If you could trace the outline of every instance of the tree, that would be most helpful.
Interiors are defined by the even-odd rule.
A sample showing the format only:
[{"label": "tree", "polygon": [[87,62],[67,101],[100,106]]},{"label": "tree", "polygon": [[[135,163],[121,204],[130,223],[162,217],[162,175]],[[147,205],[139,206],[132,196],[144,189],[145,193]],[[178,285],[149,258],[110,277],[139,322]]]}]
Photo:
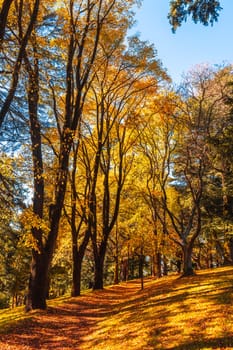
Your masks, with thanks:
[{"label": "tree", "polygon": [[218,19],[219,13],[221,10],[220,2],[215,0],[170,0],[170,11],[168,17],[174,33],[178,27],[181,26],[182,22],[187,20],[187,17],[191,15],[192,19],[195,23],[199,22],[205,25],[212,24]]},{"label": "tree", "polygon": [[[211,135],[222,132],[220,114],[222,118],[228,112],[224,102],[226,94],[226,85],[223,79],[218,79],[219,74],[208,68],[203,67],[198,69],[190,74],[189,78],[184,85],[183,97],[185,97],[181,116],[182,133],[177,134],[176,138],[178,146],[174,160],[174,178],[173,185],[178,193],[179,198],[177,207],[178,211],[176,214],[167,207],[166,209],[172,223],[173,227],[180,238],[184,256],[184,274],[192,274],[192,253],[196,239],[200,235],[205,211],[203,206],[208,184],[211,178],[210,172],[211,167],[210,146],[209,142]],[[219,81],[215,86],[214,81]]]},{"label": "tree", "polygon": [[1,186],[0,195],[0,208],[1,212],[0,223],[0,266],[0,283],[1,287],[0,300],[0,307],[5,307],[10,306],[11,301],[13,306],[18,304],[23,303],[24,296],[26,289],[28,275],[29,259],[30,252],[23,240],[24,235],[20,221],[20,215],[25,205],[24,201],[26,196],[19,180],[19,176],[20,160],[15,157],[10,157],[8,153],[1,152],[0,163],[0,182]]},{"label": "tree", "polygon": [[[44,207],[45,203],[44,198],[43,184],[44,174],[42,165],[40,152],[33,154],[35,186],[39,186],[39,189],[34,189],[35,196],[39,193],[41,193],[40,197],[34,197],[34,208],[40,207],[40,215],[35,212],[33,218],[42,222],[45,220],[40,217],[42,210],[44,215],[49,213],[47,225],[48,232],[43,232],[43,225],[37,225],[33,224],[32,235],[37,243],[32,252],[33,256],[32,260],[27,309],[41,308],[42,309],[46,308],[46,298],[48,291],[48,274],[52,259],[58,232],[60,219],[64,201],[69,170],[69,163],[72,146],[74,143],[74,138],[78,133],[86,98],[94,73],[98,68],[102,61],[101,57],[98,53],[99,42],[101,33],[103,27],[107,26],[111,16],[111,11],[119,9],[122,2],[113,0],[111,1],[89,1],[81,6],[77,6],[73,1],[68,1],[68,7],[57,7],[57,16],[61,16],[66,20],[62,22],[63,26],[60,32],[61,37],[54,39],[54,43],[57,47],[57,51],[61,52],[61,47],[64,47],[68,50],[62,55],[66,61],[66,70],[64,100],[63,106],[59,106],[57,102],[58,96],[53,95],[54,114],[57,125],[57,134],[59,138],[59,146],[57,154],[56,167],[56,177],[54,182],[53,197],[53,202],[46,211]],[[33,116],[36,120],[36,124],[31,124],[31,136],[39,136],[39,121],[34,105]],[[41,147],[38,143],[33,147],[33,151],[37,150]],[[60,107],[64,107],[63,112]],[[36,103],[36,99],[32,100]]]},{"label": "tree", "polygon": [[72,150],[72,168],[70,169],[69,184],[67,190],[64,210],[67,221],[70,228],[72,239],[72,296],[79,296],[81,292],[81,276],[82,264],[86,250],[90,237],[90,229],[88,223],[88,208],[87,203],[89,195],[90,187],[89,168],[86,168],[85,163],[86,155],[91,150],[88,150],[84,140],[80,137],[77,143],[74,143]]},{"label": "tree", "polygon": [[141,194],[150,213],[150,221],[153,232],[154,248],[153,257],[156,267],[156,273],[158,277],[162,277],[162,256],[165,261],[165,244],[168,228],[168,224],[165,211],[160,201],[162,192],[166,190],[172,167],[171,160],[172,155],[176,146],[174,138],[174,131],[177,123],[175,118],[173,117],[176,106],[176,96],[168,92],[163,94],[162,93],[151,99],[145,110],[146,111],[143,123],[143,128],[139,132],[139,144],[138,149],[142,156],[140,163],[144,165],[143,168],[139,166],[140,171],[144,171],[142,177],[145,183],[140,185],[141,189]]},{"label": "tree", "polygon": [[[123,42],[125,39],[126,32],[131,22],[131,16],[126,7],[124,9],[117,5],[115,10],[111,12],[111,19],[106,27],[104,27],[100,36],[99,53],[99,57],[101,57],[101,66],[97,65],[93,70],[93,80],[87,95],[87,99],[89,107],[85,106],[83,113],[84,120],[80,125],[79,133],[80,137],[72,150],[73,163],[70,175],[70,186],[71,212],[67,209],[67,217],[71,227],[73,246],[73,295],[79,295],[81,283],[81,271],[82,263],[87,245],[95,226],[93,222],[95,213],[95,194],[100,166],[101,148],[105,147],[105,143],[108,136],[109,130],[104,128],[104,113],[102,105],[106,103],[104,94],[112,94],[114,100],[114,90],[112,76],[108,82],[109,77],[108,70],[114,72],[113,62],[118,60],[113,56],[121,53],[124,47]],[[99,103],[99,87],[102,94],[102,99]],[[112,128],[113,122],[111,120],[109,128]],[[83,190],[79,187],[82,182]],[[122,74],[121,67],[118,73]],[[97,153],[92,153],[95,148]],[[108,34],[111,28],[111,36]],[[117,23],[121,24],[120,29]],[[126,12],[130,16],[125,16]],[[96,141],[96,132],[98,136]],[[115,78],[118,76],[116,72]],[[105,87],[107,92],[104,91]]]},{"label": "tree", "polygon": [[218,96],[219,99],[216,116],[214,120],[214,124],[210,131],[209,138],[209,156],[211,163],[210,173],[207,190],[204,201],[206,210],[209,217],[208,226],[212,229],[214,240],[216,243],[216,247],[221,254],[218,258],[219,262],[228,263],[232,262],[232,237],[231,233],[232,219],[232,208],[233,202],[232,197],[232,142],[230,137],[232,130],[232,104],[231,95],[232,77],[231,66],[221,68],[215,72],[214,76],[210,81],[212,92],[211,98],[216,101]]},{"label": "tree", "polygon": [[[10,75],[12,79],[8,83],[10,87],[4,98],[0,112],[0,129],[4,120],[4,119],[8,112],[13,99],[15,95],[19,79],[19,76],[24,53],[31,35],[35,27],[39,10],[40,0],[35,0],[30,10],[30,14],[28,20],[28,25],[23,24],[23,12],[24,14],[24,19],[28,13],[24,7],[22,1],[20,6],[16,6],[15,10],[16,10],[17,21],[15,22],[19,24],[18,32],[18,36],[19,40],[18,45],[18,51],[15,56],[16,58],[13,62],[13,67],[11,63],[10,64],[12,71]],[[11,5],[11,1],[4,0],[2,6],[0,14],[0,19],[2,19],[0,30],[0,43],[2,49],[2,42],[5,30],[6,23],[9,11]],[[8,69],[6,68],[8,60],[4,54],[4,50],[2,50],[3,56],[5,60],[2,67],[2,74],[7,73]],[[13,43],[14,41],[14,35],[12,35]],[[15,28],[12,28],[13,33]]]},{"label": "tree", "polygon": [[13,0],[4,0],[2,4],[2,7],[0,13],[0,42],[1,44],[4,36],[7,20],[11,4],[12,4]]},{"label": "tree", "polygon": [[[91,236],[93,247],[95,263],[95,275],[94,288],[99,289],[103,288],[103,267],[106,250],[109,238],[117,219],[119,211],[121,194],[126,177],[131,165],[132,160],[129,152],[135,141],[135,137],[136,124],[140,115],[137,106],[144,103],[145,94],[151,90],[155,90],[157,86],[159,78],[166,77],[155,57],[154,50],[145,43],[140,41],[137,37],[133,37],[130,42],[129,49],[126,53],[122,53],[122,57],[119,56],[119,61],[115,60],[114,66],[109,66],[111,75],[108,76],[106,71],[103,77],[98,78],[100,86],[95,93],[99,118],[97,135],[98,139],[97,143],[96,163],[99,167],[99,174],[102,174],[103,179],[102,222],[100,226],[97,220],[98,216],[96,211],[97,195],[93,193],[91,204],[94,203],[90,210],[94,219],[92,228],[93,230]],[[111,187],[113,170],[115,175],[115,180],[116,186],[115,190]],[[102,233],[98,233],[98,226],[102,227]]]}]

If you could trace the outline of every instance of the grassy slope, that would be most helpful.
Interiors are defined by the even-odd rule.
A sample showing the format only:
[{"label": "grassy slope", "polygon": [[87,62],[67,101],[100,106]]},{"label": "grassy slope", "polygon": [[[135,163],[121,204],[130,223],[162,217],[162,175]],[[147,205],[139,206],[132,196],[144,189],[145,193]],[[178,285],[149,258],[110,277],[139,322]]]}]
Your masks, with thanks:
[{"label": "grassy slope", "polygon": [[[104,291],[90,293],[80,299],[82,303],[86,300],[86,307],[93,312],[96,321],[93,327],[82,338],[78,350],[146,350],[155,349],[172,350],[213,349],[233,349],[233,267],[227,267],[213,270],[200,271],[196,276],[189,278],[179,278],[175,276],[165,277],[159,280],[146,279],[144,291],[140,291],[140,283],[136,281],[124,283],[108,288]],[[11,324],[12,320],[29,318],[28,323],[35,317],[37,313],[24,314],[21,308],[14,310],[6,310],[0,311],[0,329],[4,329]],[[74,300],[64,299],[63,309]],[[51,306],[59,307],[61,300]],[[79,302],[77,297],[77,306]]]},{"label": "grassy slope", "polygon": [[[152,349],[169,349],[178,350],[185,349],[189,350],[196,349],[233,349],[233,267],[199,272],[197,276],[190,278],[177,279],[177,277],[170,277],[155,281],[147,282],[145,290],[124,304],[120,310],[108,319],[104,319],[98,326],[97,330],[87,338],[82,350],[95,349],[95,350],[130,349],[143,349],[147,350]],[[118,343],[118,347],[114,345]]]}]

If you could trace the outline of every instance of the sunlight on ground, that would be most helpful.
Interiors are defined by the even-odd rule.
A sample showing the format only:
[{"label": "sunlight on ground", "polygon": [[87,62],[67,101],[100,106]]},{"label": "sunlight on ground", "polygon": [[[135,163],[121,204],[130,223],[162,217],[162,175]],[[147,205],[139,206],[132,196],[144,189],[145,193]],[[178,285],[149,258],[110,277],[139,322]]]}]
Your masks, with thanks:
[{"label": "sunlight on ground", "polygon": [[[102,350],[124,349],[141,350],[160,349],[167,350],[171,349],[175,350],[188,349],[233,349],[233,311],[232,302],[233,272],[232,268],[228,268],[228,275],[225,273],[221,278],[221,269],[215,270],[209,275],[210,271],[200,273],[196,276],[189,278],[184,278],[180,279],[172,277],[168,278],[169,284],[166,284],[165,279],[155,281],[151,280],[147,280],[145,284],[145,289],[142,293],[138,291],[128,303],[113,308],[113,314],[100,322],[92,334],[86,336],[80,350],[91,350],[89,349]],[[204,273],[208,273],[208,278],[207,280]]]},{"label": "sunlight on ground", "polygon": [[14,323],[19,321],[25,319],[25,316],[24,307],[17,307],[19,308],[9,309],[4,309],[0,310],[0,330],[6,329],[10,326],[11,322]]},{"label": "sunlight on ground", "polygon": [[[233,349],[233,267],[226,267],[213,270],[199,271],[196,276],[184,278],[175,275],[155,280],[151,278],[145,279],[144,290],[140,291],[140,281],[125,282],[118,285],[106,288],[102,291],[88,292],[77,298],[65,297],[49,302],[49,311],[34,311],[26,315],[23,308],[0,311],[0,329],[8,329],[8,332],[0,343],[0,350],[2,344],[7,345],[3,350],[49,349],[64,350],[73,349],[86,350],[186,350]],[[14,332],[11,326],[24,319],[24,329],[20,328]]]}]

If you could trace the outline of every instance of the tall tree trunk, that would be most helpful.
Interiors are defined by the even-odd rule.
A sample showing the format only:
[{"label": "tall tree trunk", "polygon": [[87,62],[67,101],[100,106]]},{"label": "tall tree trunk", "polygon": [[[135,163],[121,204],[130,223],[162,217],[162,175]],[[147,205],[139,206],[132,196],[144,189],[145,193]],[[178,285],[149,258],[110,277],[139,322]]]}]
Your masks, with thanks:
[{"label": "tall tree trunk", "polygon": [[143,273],[144,261],[145,258],[143,254],[143,247],[141,247],[141,249],[139,259],[139,276],[141,283],[141,290],[145,289],[144,288],[144,277]]},{"label": "tall tree trunk", "polygon": [[[88,80],[92,72],[98,49],[98,45],[103,22],[116,2],[113,0],[104,12],[103,7],[103,1],[97,1],[94,7],[91,1],[88,5],[84,5],[83,13],[86,18],[86,24],[80,34],[80,40],[76,42],[76,28],[74,24],[73,11],[74,3],[70,1],[71,10],[70,13],[70,37],[66,70],[66,88],[64,121],[62,128],[58,126],[60,138],[60,146],[57,172],[54,189],[54,204],[50,207],[49,228],[49,232],[46,239],[41,234],[41,244],[43,249],[40,249],[41,258],[38,254],[33,258],[29,289],[29,294],[32,301],[30,305],[38,305],[38,307],[44,309],[46,306],[46,295],[45,288],[41,289],[39,283],[44,278],[43,286],[48,284],[48,273],[53,255],[58,234],[59,226],[66,190],[69,167],[70,151],[74,141],[74,136],[80,122],[85,99],[87,95],[87,92],[90,87]],[[22,55],[24,53],[26,45],[26,41],[31,33],[29,30],[35,22],[30,21],[28,29],[23,39],[25,43],[23,49],[21,44]],[[0,114],[0,125],[6,109],[10,102],[11,94],[6,100]],[[86,45],[89,45],[88,35],[90,30],[93,35],[93,44],[92,51],[86,50]],[[39,0],[35,0],[34,10],[31,16],[36,18],[39,4]],[[96,25],[90,27],[92,13]],[[77,58],[77,64],[73,63],[75,54]],[[74,90],[74,78],[76,83],[76,93]],[[83,59],[87,64],[83,67]],[[40,303],[35,302],[39,299]],[[92,31],[95,26],[95,32]],[[82,10],[80,4],[80,12]],[[91,214],[95,211],[91,210]]]},{"label": "tall tree trunk", "polygon": [[[26,308],[28,311],[32,307],[33,309],[37,308],[42,309],[46,309],[46,300],[49,282],[48,275],[54,251],[58,233],[60,220],[63,206],[66,189],[68,169],[68,164],[71,145],[71,141],[70,134],[64,129],[63,140],[61,144],[60,158],[56,182],[56,193],[55,204],[50,206],[50,217],[49,222],[50,230],[48,234],[46,242],[43,245],[42,238],[42,233],[38,234],[39,240],[37,249],[33,253],[29,286],[29,296]],[[32,235],[36,238],[36,234]]]},{"label": "tall tree trunk", "polygon": [[80,296],[81,292],[81,276],[82,260],[78,252],[77,242],[75,245],[73,242],[73,250],[72,248],[73,254],[73,263],[72,282],[72,295],[73,297]]},{"label": "tall tree trunk", "polygon": [[213,260],[213,255],[211,251],[209,252],[208,261],[208,268],[213,268],[214,265]]},{"label": "tall tree trunk", "polygon": [[[40,0],[35,0],[35,1],[28,26],[24,36],[22,36],[19,50],[18,55],[16,59],[12,74],[11,84],[7,95],[4,102],[2,104],[0,111],[0,129],[2,125],[5,117],[9,110],[12,101],[15,95],[16,90],[18,83],[23,56],[25,55],[25,50],[28,42],[37,20],[38,11],[39,11]],[[11,2],[6,0],[5,2],[5,7],[8,2],[7,8],[9,6],[8,10],[3,7],[1,11],[1,16],[0,20],[4,20],[0,25],[1,36],[4,36],[5,26],[6,23],[4,23],[7,19],[8,14]],[[22,28],[22,23],[20,23],[20,24]]]},{"label": "tall tree trunk", "polygon": [[[129,259],[127,258],[123,258],[121,261],[121,280],[123,281],[127,281],[129,276]],[[132,277],[133,275],[134,277],[134,264],[132,260],[131,265],[130,273]]]},{"label": "tall tree trunk", "polygon": [[77,232],[74,234],[73,232],[73,251],[72,249],[73,255],[73,270],[72,289],[72,296],[80,296],[81,292],[81,276],[82,264],[87,245],[88,245],[89,239],[90,237],[89,230],[86,230],[82,242],[78,248],[77,239]]},{"label": "tall tree trunk", "polygon": [[161,254],[162,253],[158,252],[156,254],[156,274],[157,278],[161,278],[162,276],[162,269],[161,258]]},{"label": "tall tree trunk", "polygon": [[115,264],[114,279],[114,284],[118,284],[119,282],[119,257],[120,256],[116,255],[115,260]]},{"label": "tall tree trunk", "polygon": [[3,40],[8,16],[11,4],[12,4],[13,0],[3,0],[2,7],[0,13],[0,45],[2,41]]},{"label": "tall tree trunk", "polygon": [[168,268],[167,259],[165,255],[163,255],[163,267],[164,265],[163,270],[163,275],[166,276],[168,275]]},{"label": "tall tree trunk", "polygon": [[94,290],[98,290],[103,289],[104,284],[103,283],[103,279],[104,273],[103,275],[104,267],[104,258],[105,257],[97,255],[99,256],[95,256],[95,264],[94,279],[94,283],[93,288]]},{"label": "tall tree trunk", "polygon": [[[37,221],[43,220],[44,202],[44,186],[42,149],[41,130],[40,123],[38,117],[39,84],[39,79],[38,60],[36,56],[36,47],[33,47],[34,51],[34,61],[32,66],[27,56],[26,52],[24,52],[24,59],[28,74],[29,89],[28,90],[28,104],[30,124],[30,131],[32,150],[33,172],[34,188],[33,203],[32,208],[35,219]],[[36,245],[32,250],[31,268],[29,282],[29,290],[26,302],[26,310],[37,308],[42,309],[46,309],[46,298],[48,291],[48,268],[51,258],[48,253],[44,248],[43,241],[43,230],[32,222],[32,226],[31,233]]]},{"label": "tall tree trunk", "polygon": [[119,282],[119,250],[118,233],[118,225],[116,221],[116,228],[115,237],[116,241],[115,258],[115,263],[114,280],[114,284],[118,284]]},{"label": "tall tree trunk", "polygon": [[188,244],[184,244],[186,245],[183,245],[183,264],[184,262],[183,271],[183,276],[189,276],[194,275],[194,272],[192,264],[192,249],[193,249],[192,245]]},{"label": "tall tree trunk", "polygon": [[233,238],[232,236],[229,240],[229,248],[230,252],[231,264],[233,264]]},{"label": "tall tree trunk", "polygon": [[48,256],[45,254],[41,254],[34,250],[33,249],[32,255],[31,268],[31,272],[29,282],[29,292],[27,296],[26,305],[26,311],[29,311],[33,309],[46,309],[46,300],[48,293],[48,275],[49,267]]},{"label": "tall tree trunk", "polygon": [[109,235],[105,232],[104,238],[101,242],[99,248],[96,240],[97,239],[92,237],[93,250],[95,266],[94,275],[94,282],[93,289],[96,290],[103,289],[104,284],[103,280],[104,276],[104,263],[106,252],[108,236]]}]

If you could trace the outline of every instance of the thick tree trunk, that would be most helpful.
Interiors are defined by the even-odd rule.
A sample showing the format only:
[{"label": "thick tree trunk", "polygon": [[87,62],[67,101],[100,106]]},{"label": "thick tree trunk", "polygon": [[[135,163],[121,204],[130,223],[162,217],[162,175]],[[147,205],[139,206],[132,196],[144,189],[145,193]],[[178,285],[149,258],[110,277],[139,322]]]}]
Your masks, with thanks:
[{"label": "thick tree trunk", "polygon": [[[34,178],[34,189],[33,204],[32,209],[36,219],[43,220],[44,204],[44,188],[43,165],[42,150],[41,129],[38,117],[39,84],[38,60],[35,56],[33,67],[31,64],[25,51],[24,58],[29,77],[28,103],[30,122],[30,130],[32,149],[32,154]],[[31,270],[29,280],[29,290],[26,303],[26,310],[37,309],[46,309],[46,299],[48,292],[49,281],[48,278],[49,266],[51,258],[50,253],[44,249],[43,240],[43,233],[42,229],[32,225],[31,233],[36,245],[32,250]],[[36,47],[34,47],[34,54],[36,54]]]},{"label": "thick tree trunk", "polygon": [[93,290],[98,290],[103,289],[103,280],[104,258],[101,256],[97,256],[99,257],[95,257],[95,266],[94,277],[94,281]]},{"label": "thick tree trunk", "polygon": [[103,280],[104,276],[104,262],[106,253],[107,245],[108,234],[105,232],[104,237],[99,247],[98,247],[97,243],[96,238],[94,240],[92,236],[93,251],[95,264],[94,277],[94,282],[93,289],[96,290],[103,289],[104,284]]},{"label": "thick tree trunk", "polygon": [[[121,274],[121,279],[122,281],[126,281],[128,280],[129,272],[129,259],[127,258],[125,258],[121,260],[121,271],[120,276]],[[134,275],[134,262],[132,262],[131,265],[131,270],[130,272],[133,277]]]},{"label": "thick tree trunk", "polygon": [[49,280],[48,279],[49,263],[49,259],[45,254],[41,254],[34,250],[33,249],[32,255],[31,270],[29,282],[29,291],[26,302],[26,311],[29,311],[33,309],[46,309],[46,300],[48,293]]},{"label": "thick tree trunk", "polygon": [[187,244],[183,246],[183,260],[184,264],[183,269],[183,276],[189,276],[194,275],[194,272],[192,262],[192,251],[193,247]]},{"label": "thick tree trunk", "polygon": [[[60,219],[66,191],[70,153],[74,140],[75,133],[79,125],[85,98],[87,92],[86,88],[96,56],[102,24],[100,13],[102,9],[102,1],[100,1],[98,7],[96,19],[96,28],[92,51],[87,59],[88,61],[88,67],[83,74],[81,66],[82,56],[86,51],[85,47],[87,41],[86,39],[89,29],[89,19],[85,28],[81,34],[79,52],[79,58],[78,63],[74,65],[74,56],[77,45],[74,38],[73,32],[70,33],[70,39],[66,71],[66,85],[65,108],[64,124],[61,131],[58,129],[60,136],[60,147],[58,161],[58,167],[54,189],[54,203],[50,208],[50,215],[49,222],[50,230],[44,244],[44,237],[41,235],[39,244],[44,248],[39,250],[41,256],[37,255],[33,257],[29,288],[28,306],[34,309],[39,308],[43,309],[46,308],[46,301],[48,281],[48,273],[54,251],[58,233]],[[34,8],[27,31],[23,39],[17,61],[21,64],[20,56],[25,52],[25,48],[37,16],[39,4],[39,0],[35,0]],[[13,89],[11,88],[1,111],[0,112],[0,125],[8,109],[9,105],[14,95],[13,93],[16,88],[19,74],[18,70],[14,82]],[[87,18],[90,18],[93,7],[90,3],[83,12],[87,11]],[[73,73],[75,71],[77,89],[74,93],[73,78]],[[106,16],[115,2],[112,2],[108,10],[105,11]]]},{"label": "thick tree trunk", "polygon": [[210,250],[208,257],[208,268],[213,268],[214,266],[213,255],[211,251]]},{"label": "thick tree trunk", "polygon": [[[0,129],[3,122],[7,113],[8,113],[11,103],[15,95],[16,90],[18,83],[23,56],[24,55],[27,44],[32,32],[37,19],[38,12],[39,10],[40,0],[36,0],[34,4],[33,10],[31,14],[29,23],[25,34],[21,40],[21,45],[19,49],[18,55],[14,66],[12,75],[11,84],[4,102],[2,104],[0,112]],[[2,7],[0,17],[0,43],[2,40],[4,35],[6,22],[10,7],[11,1],[6,0],[3,5],[6,8]]]},{"label": "thick tree trunk", "polygon": [[72,295],[73,297],[80,296],[81,292],[81,275],[82,263],[82,259],[79,255],[78,252],[77,245],[73,246],[73,261],[72,286]]},{"label": "thick tree trunk", "polygon": [[[27,310],[34,309],[46,309],[46,298],[48,293],[48,289],[49,281],[48,276],[49,270],[53,255],[58,234],[59,226],[66,188],[67,180],[68,167],[69,153],[69,142],[64,142],[64,145],[62,142],[63,152],[60,153],[63,154],[57,177],[57,188],[55,204],[50,206],[50,230],[45,244],[42,243],[42,236],[40,236],[39,247],[38,251],[34,251],[32,258],[31,272],[29,282],[29,292],[28,301],[26,307]],[[64,150],[65,146],[66,147],[65,152]],[[35,239],[37,237],[34,235]]]},{"label": "thick tree trunk", "polygon": [[11,5],[13,1],[14,0],[3,0],[2,7],[0,13],[0,43],[1,43],[4,37],[5,30],[8,16],[9,10]]}]

